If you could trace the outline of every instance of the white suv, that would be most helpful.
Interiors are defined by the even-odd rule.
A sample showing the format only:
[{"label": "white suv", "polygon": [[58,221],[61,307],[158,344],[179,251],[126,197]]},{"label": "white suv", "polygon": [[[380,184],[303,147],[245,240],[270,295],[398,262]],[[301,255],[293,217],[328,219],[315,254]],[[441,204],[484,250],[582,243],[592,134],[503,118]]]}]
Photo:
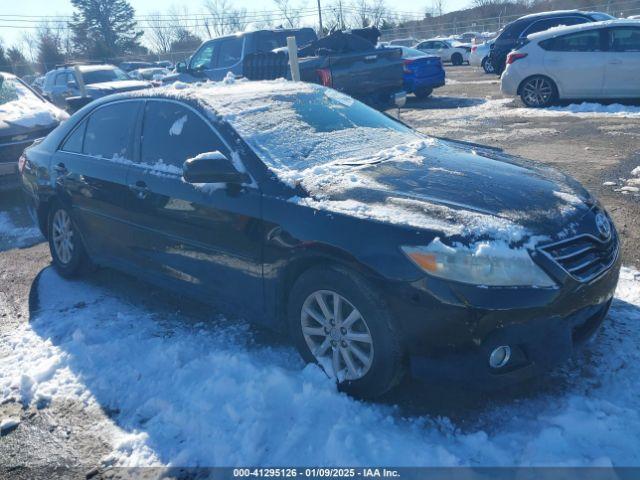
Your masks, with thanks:
[{"label": "white suv", "polygon": [[612,20],[603,22],[588,23],[566,27],[558,27],[528,36],[526,44],[508,54],[506,68],[501,78],[501,91],[508,95],[519,95],[526,105],[532,107],[545,107],[559,99],[605,99],[640,98],[640,20]]},{"label": "white suv", "polygon": [[430,39],[419,42],[414,48],[431,55],[439,56],[443,62],[450,62],[454,65],[460,65],[464,62],[469,62],[469,55],[471,47],[461,45],[457,46],[449,40],[441,39]]}]

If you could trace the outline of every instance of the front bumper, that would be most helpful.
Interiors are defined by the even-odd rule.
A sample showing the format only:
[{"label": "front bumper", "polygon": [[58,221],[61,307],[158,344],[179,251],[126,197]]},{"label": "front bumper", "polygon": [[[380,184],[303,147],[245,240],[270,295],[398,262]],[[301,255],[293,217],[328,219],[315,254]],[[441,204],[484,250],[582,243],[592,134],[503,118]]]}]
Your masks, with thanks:
[{"label": "front bumper", "polygon": [[[387,299],[395,318],[401,319],[401,328],[410,359],[410,371],[413,377],[430,382],[460,384],[485,389],[501,388],[531,378],[568,359],[576,349],[595,334],[607,314],[619,278],[620,262],[619,256],[613,265],[593,283],[584,284],[570,279],[558,289],[512,288],[482,288],[443,281],[429,277],[411,284],[396,285]],[[491,368],[488,361],[491,351],[500,345],[509,345],[512,353],[511,360],[502,368]]]}]

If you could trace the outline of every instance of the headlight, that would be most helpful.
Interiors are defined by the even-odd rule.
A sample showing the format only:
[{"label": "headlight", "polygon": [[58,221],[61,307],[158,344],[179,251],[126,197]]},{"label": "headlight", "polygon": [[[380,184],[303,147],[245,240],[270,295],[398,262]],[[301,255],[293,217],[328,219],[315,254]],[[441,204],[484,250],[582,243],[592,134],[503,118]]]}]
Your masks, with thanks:
[{"label": "headlight", "polygon": [[427,246],[402,246],[402,250],[416,265],[429,274],[438,277],[459,282],[478,285],[495,286],[519,286],[552,287],[556,285],[552,279],[534,263],[526,249],[522,248],[516,249],[510,248],[505,241],[488,241],[476,243],[470,247],[462,246],[453,247],[443,244],[437,237]]}]

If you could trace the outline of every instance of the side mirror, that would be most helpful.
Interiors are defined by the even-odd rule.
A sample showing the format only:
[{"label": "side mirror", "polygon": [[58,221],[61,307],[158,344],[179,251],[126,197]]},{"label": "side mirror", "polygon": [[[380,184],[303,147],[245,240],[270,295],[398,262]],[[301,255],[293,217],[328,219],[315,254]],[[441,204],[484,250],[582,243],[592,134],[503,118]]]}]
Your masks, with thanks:
[{"label": "side mirror", "polygon": [[176,64],[175,69],[177,73],[183,73],[187,71],[187,66],[186,62],[182,61]]},{"label": "side mirror", "polygon": [[183,178],[188,183],[220,183],[241,184],[249,180],[249,176],[245,173],[239,172],[228,158],[218,151],[214,151],[201,154],[194,158],[186,160],[183,165]]}]

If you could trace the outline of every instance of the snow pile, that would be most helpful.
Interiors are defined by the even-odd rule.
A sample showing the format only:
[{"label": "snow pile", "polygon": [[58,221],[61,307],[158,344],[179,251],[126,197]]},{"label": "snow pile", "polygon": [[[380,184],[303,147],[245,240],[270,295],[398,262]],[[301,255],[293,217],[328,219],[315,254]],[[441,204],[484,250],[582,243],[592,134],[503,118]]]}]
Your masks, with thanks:
[{"label": "snow pile", "polygon": [[622,466],[640,464],[640,400],[636,389],[640,371],[640,329],[640,273],[624,268],[611,313],[597,337],[578,358],[555,373],[553,382],[566,385],[531,397],[484,407],[464,429],[445,417],[403,417],[396,408],[357,401],[337,392],[331,381],[315,366],[304,366],[292,348],[256,343],[249,325],[216,317],[206,324],[171,314],[150,312],[112,297],[109,291],[82,283],[62,280],[51,270],[43,271],[39,286],[40,309],[30,321],[0,339],[5,355],[0,363],[0,402],[12,397],[26,404],[46,405],[65,400],[114,412],[111,423],[96,426],[114,450],[106,461],[118,465],[224,466],[235,465],[449,465],[494,466],[525,465]]},{"label": "snow pile", "polygon": [[640,166],[633,168],[630,173],[632,178],[619,178],[618,181],[608,181],[603,183],[603,186],[608,186],[615,187],[613,191],[621,193],[625,195],[632,195],[635,197],[640,197]]},{"label": "snow pile", "polygon": [[69,117],[67,113],[59,109],[53,105],[39,98],[20,83],[13,81],[2,86],[6,90],[11,89],[11,96],[8,97],[9,101],[5,103],[0,102],[0,128],[5,128],[11,125],[16,125],[28,128],[40,126],[45,127],[50,126],[55,123],[66,120]]},{"label": "snow pile", "polygon": [[0,211],[0,249],[2,249],[6,246],[12,248],[29,246],[42,240],[41,234],[39,230],[35,225],[21,226],[15,224],[9,212],[5,211]]}]

